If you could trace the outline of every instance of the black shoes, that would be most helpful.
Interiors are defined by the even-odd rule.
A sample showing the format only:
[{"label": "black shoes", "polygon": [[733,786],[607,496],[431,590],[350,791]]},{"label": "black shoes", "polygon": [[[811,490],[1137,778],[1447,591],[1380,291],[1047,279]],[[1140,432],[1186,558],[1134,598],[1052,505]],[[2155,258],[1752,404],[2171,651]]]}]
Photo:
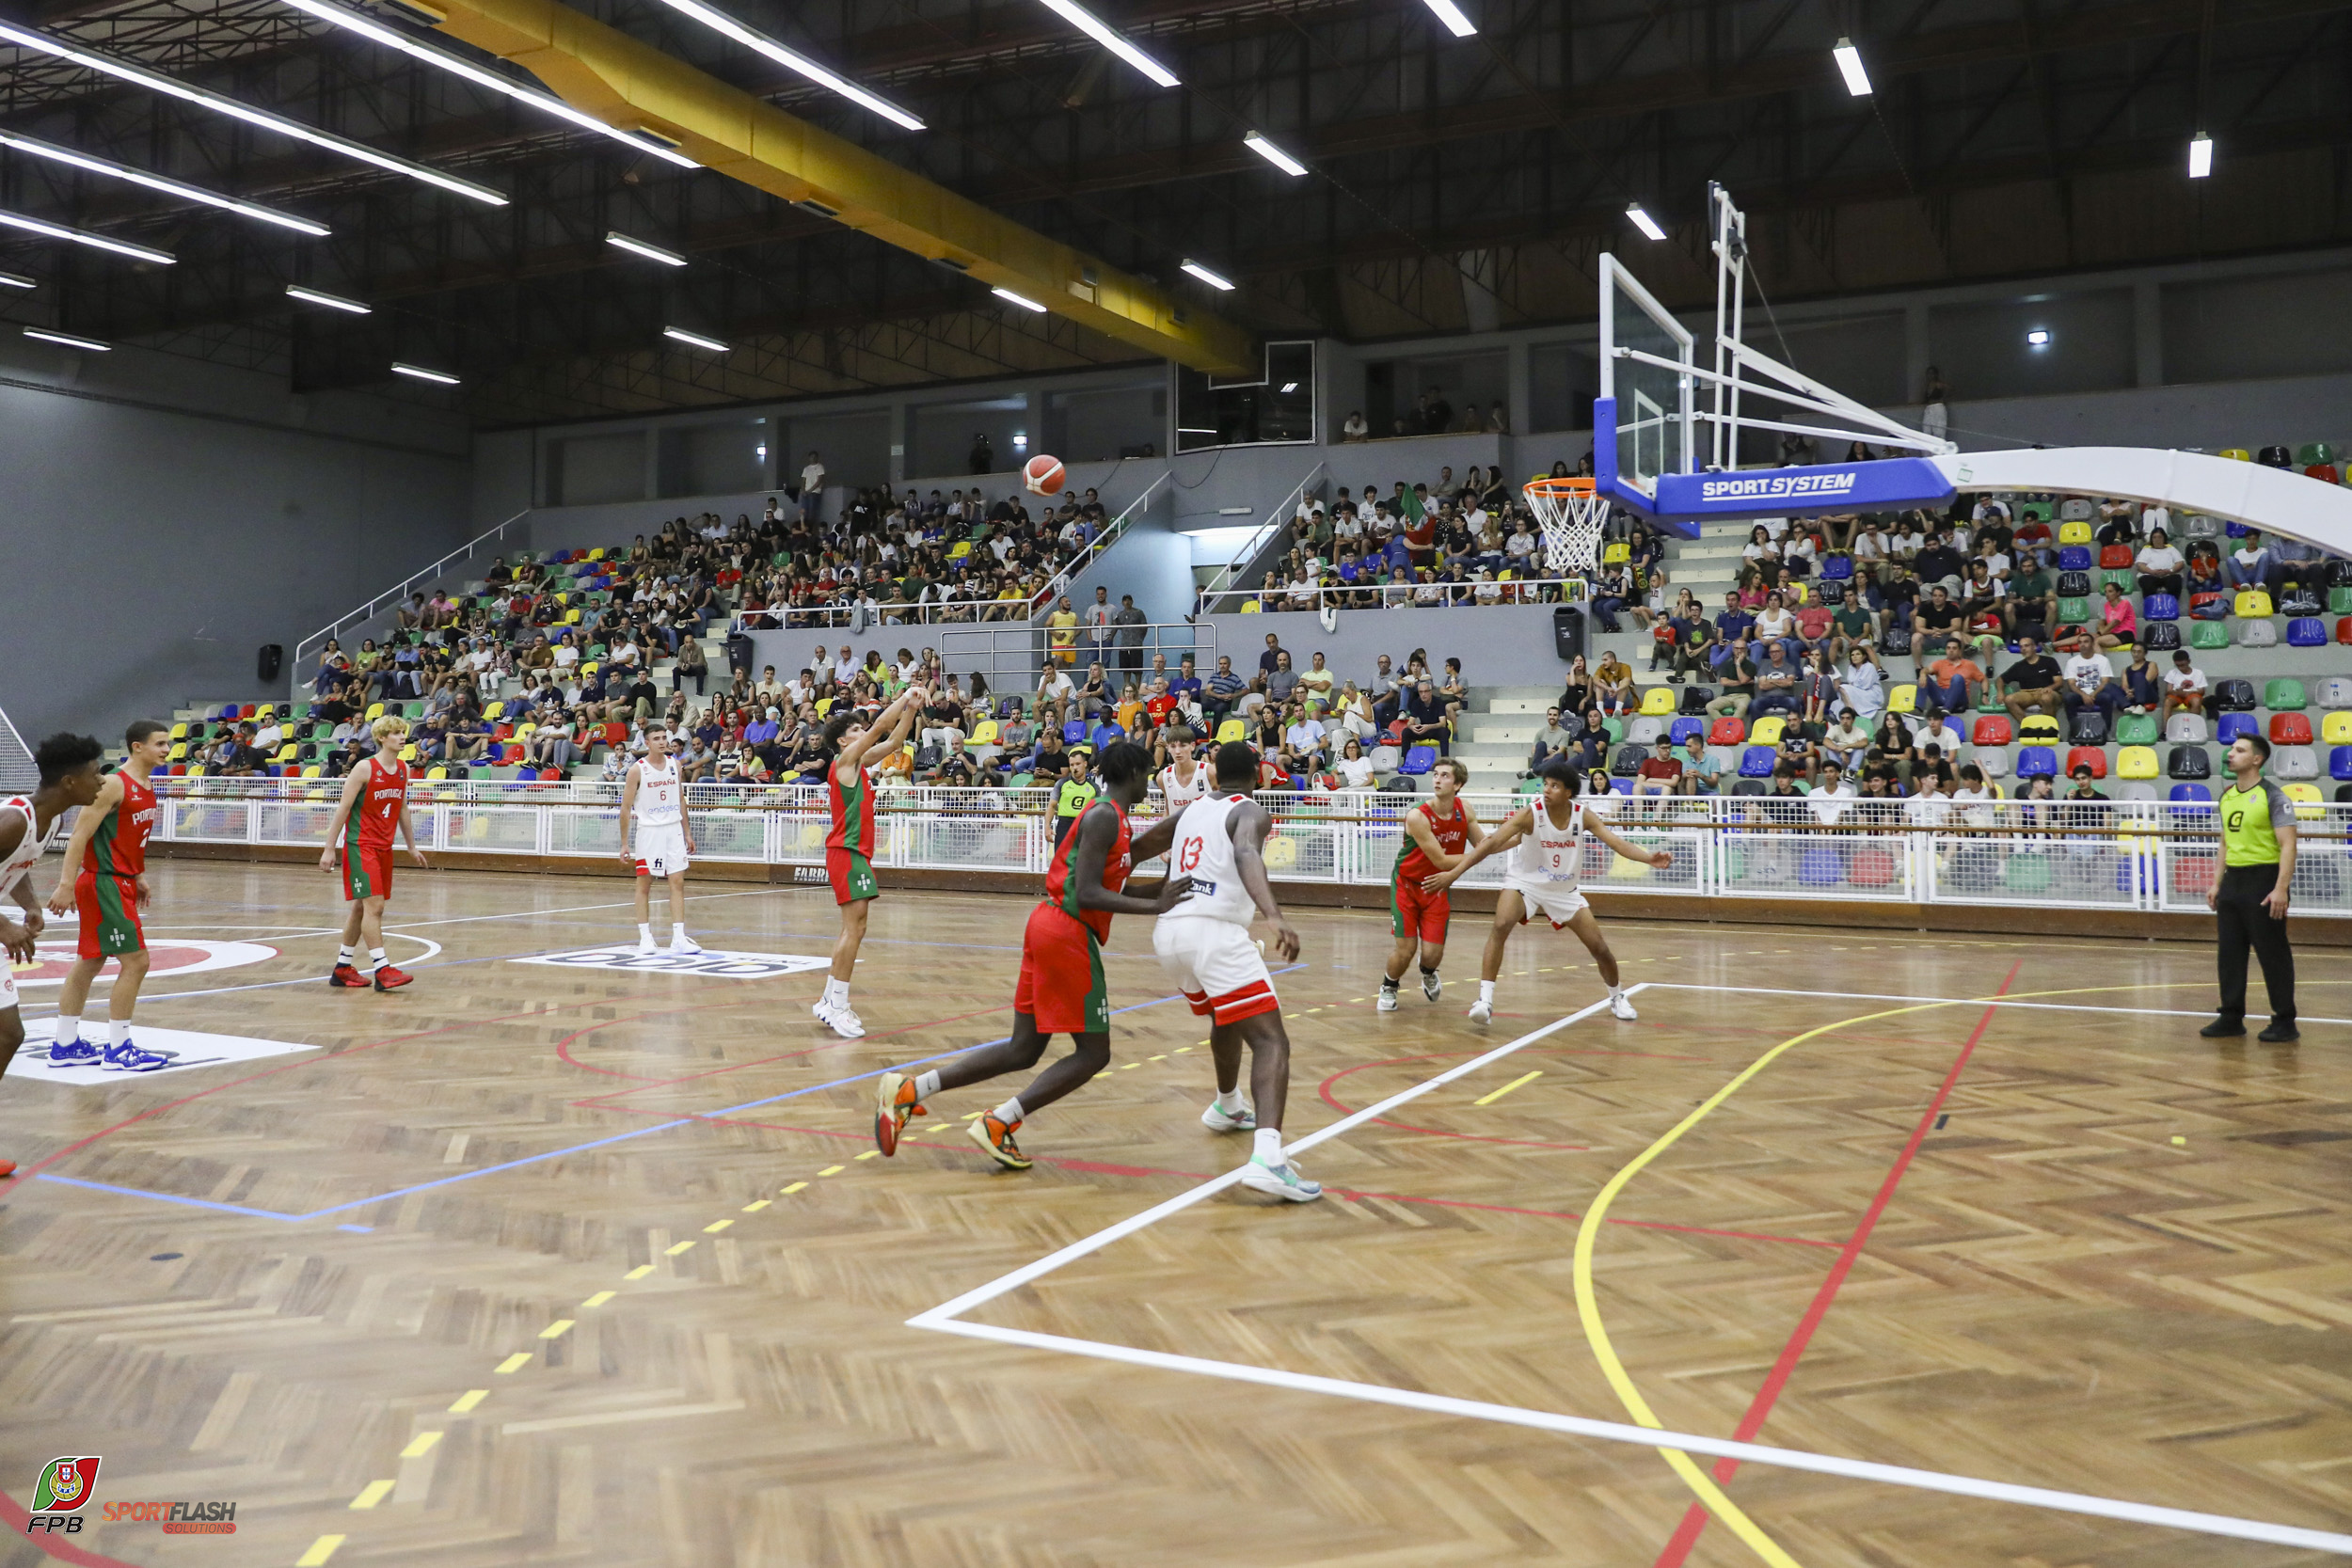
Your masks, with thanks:
[{"label": "black shoes", "polygon": [[[2203,1038],[2243,1037],[2248,1032],[2242,1019],[2224,1016],[2218,1016],[2199,1032]],[[2299,1039],[2299,1033],[2292,1020],[2282,1022],[2275,1020],[2256,1037],[2263,1043],[2275,1044],[2296,1043]]]},{"label": "black shoes", "polygon": [[2274,1044],[2294,1043],[2299,1040],[2299,1033],[2292,1021],[2280,1022],[2274,1021],[2271,1025],[2263,1030],[2257,1037],[2261,1042]]},{"label": "black shoes", "polygon": [[2243,1037],[2247,1032],[2241,1019],[2221,1016],[2217,1017],[2200,1031],[2201,1037],[2211,1038]]}]

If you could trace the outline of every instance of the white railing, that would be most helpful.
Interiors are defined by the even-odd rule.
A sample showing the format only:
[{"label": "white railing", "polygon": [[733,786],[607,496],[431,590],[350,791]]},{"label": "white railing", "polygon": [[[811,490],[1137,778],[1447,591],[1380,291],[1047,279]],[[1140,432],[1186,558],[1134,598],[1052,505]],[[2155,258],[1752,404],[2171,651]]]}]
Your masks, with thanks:
[{"label": "white railing", "polygon": [[1066,566],[1058,569],[1032,608],[1036,614],[1045,613],[1058,595],[1069,591],[1073,580],[1121,538],[1135,517],[1140,515],[1162,486],[1172,483],[1172,470],[1165,470],[1136,497]]},{"label": "white railing", "polygon": [[[1613,823],[1631,842],[1672,851],[1667,869],[1618,859],[1588,838],[1581,879],[1596,890],[1692,897],[1992,906],[2201,913],[2220,861],[2211,809],[2159,803],[2007,803],[1957,809],[1944,823],[1900,822],[1904,802],[1809,798],[1610,800]],[[428,850],[589,858],[618,854],[618,788],[599,782],[540,786],[477,783],[418,785],[411,795],[420,846]],[[1052,792],[909,788],[882,793],[877,866],[1042,876],[1053,850]],[[1387,882],[1402,842],[1401,816],[1418,796],[1347,792],[1327,795],[1261,794],[1277,819],[1266,860],[1278,880],[1378,886]],[[156,842],[321,847],[337,799],[335,781],[168,781]],[[701,859],[795,866],[797,879],[820,882],[828,817],[820,787],[693,785],[688,800]],[[2351,808],[2306,806],[2294,890],[2297,917],[2352,917]],[[1491,824],[1518,801],[1500,795],[1462,797]],[[1463,880],[1467,887],[1499,887],[1503,868],[1489,861]],[[1868,820],[1883,805],[1898,820]]]},{"label": "white railing", "polygon": [[1203,604],[1232,588],[1237,575],[1253,562],[1275,531],[1289,526],[1294,519],[1297,506],[1316,483],[1328,475],[1327,463],[1319,461],[1271,510],[1266,520],[1254,531],[1240,550],[1201,591]]},{"label": "white railing", "polygon": [[528,510],[518,513],[358,608],[351,610],[297,643],[292,663],[290,695],[297,699],[310,679],[312,659],[327,641],[340,636],[342,631],[363,624],[399,603],[421,586],[437,581],[455,563],[470,559],[491,541],[503,540],[508,531],[530,515]]},{"label": "white railing", "polygon": [[[1353,608],[1445,608],[1558,602],[1581,603],[1590,598],[1588,580],[1581,577],[1518,578],[1491,583],[1447,581],[1429,584],[1376,581],[1310,586],[1304,601],[1294,584],[1279,584],[1273,589],[1233,589],[1216,593],[1201,593],[1200,613],[1235,612],[1253,599],[1264,612],[1319,610],[1327,605],[1342,610]],[[1377,594],[1381,602],[1376,606],[1357,606],[1353,601],[1361,594]],[[1481,596],[1485,588],[1500,590],[1494,597]],[[1434,589],[1434,600],[1422,595]]]}]

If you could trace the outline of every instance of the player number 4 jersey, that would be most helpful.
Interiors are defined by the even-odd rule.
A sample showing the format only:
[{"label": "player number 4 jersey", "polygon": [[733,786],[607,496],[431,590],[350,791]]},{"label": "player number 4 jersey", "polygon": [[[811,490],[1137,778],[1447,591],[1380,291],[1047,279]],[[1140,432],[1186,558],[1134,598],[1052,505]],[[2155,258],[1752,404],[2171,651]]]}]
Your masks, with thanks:
[{"label": "player number 4 jersey", "polygon": [[1250,797],[1236,794],[1203,799],[1186,807],[1179,821],[1170,857],[1171,873],[1194,879],[1189,895],[1159,917],[1162,921],[1210,918],[1248,927],[1255,917],[1257,907],[1239,878],[1230,829],[1231,814]]},{"label": "player number 4 jersey", "polygon": [[364,849],[389,849],[393,844],[402,807],[406,798],[410,770],[404,761],[386,766],[377,756],[367,760],[368,774],[354,807],[347,830],[347,843]]}]

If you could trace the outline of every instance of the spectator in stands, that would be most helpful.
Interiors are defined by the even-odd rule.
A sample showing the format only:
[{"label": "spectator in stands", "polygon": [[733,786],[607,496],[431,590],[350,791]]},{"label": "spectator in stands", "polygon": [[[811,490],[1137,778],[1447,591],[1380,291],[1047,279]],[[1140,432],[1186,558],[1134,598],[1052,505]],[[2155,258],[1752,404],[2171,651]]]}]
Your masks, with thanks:
[{"label": "spectator in stands", "polygon": [[1671,740],[1661,736],[1655,745],[1654,753],[1639,762],[1635,784],[1635,794],[1642,796],[1662,796],[1679,793],[1684,769],[1681,761],[1675,756]]},{"label": "spectator in stands", "polygon": [[1240,699],[1248,690],[1248,683],[1233,671],[1230,656],[1219,655],[1216,670],[1207,683],[1202,701],[1204,717],[1212,730],[1233,713]]},{"label": "spectator in stands", "polygon": [[1756,693],[1757,667],[1752,645],[1745,637],[1733,641],[1724,654],[1723,661],[1714,667],[1713,675],[1721,682],[1721,693],[1708,706],[1708,714],[1719,717],[1738,717],[1747,713]]},{"label": "spectator in stands", "polygon": [[2095,645],[2103,650],[2131,647],[2137,637],[2137,616],[2134,605],[2124,597],[2120,584],[2110,581],[2106,585],[2099,611],[2100,621],[2094,635]]},{"label": "spectator in stands", "polygon": [[2141,595],[2158,592],[2179,596],[2184,590],[2183,572],[2185,559],[2169,544],[2165,529],[2156,526],[2151,532],[2148,544],[2140,549],[2135,559]]},{"label": "spectator in stands", "polygon": [[1275,666],[1263,673],[1262,689],[1269,704],[1279,710],[1288,705],[1298,687],[1299,676],[1293,667],[1290,653],[1286,650],[1275,649]]},{"label": "spectator in stands", "polygon": [[1965,632],[1966,617],[1963,608],[1953,601],[1950,591],[1944,584],[1938,583],[1930,588],[1927,601],[1915,607],[1912,620],[1915,665],[1933,657],[1931,650],[1944,647],[1954,634]]},{"label": "spectator in stands", "polygon": [[1075,715],[1091,723],[1109,710],[1116,701],[1109,676],[1102,665],[1089,665],[1089,673],[1071,694],[1057,700],[1065,709],[1074,708]]},{"label": "spectator in stands", "polygon": [[[2074,785],[2064,799],[2069,801],[2106,802],[2109,798],[2095,787],[2092,769],[2087,763],[2075,767],[2072,771]],[[2101,826],[2096,816],[2077,821],[2077,826]]]},{"label": "spectator in stands", "polygon": [[1820,742],[1825,766],[1834,765],[1851,773],[1859,773],[1871,747],[1872,737],[1869,727],[1851,705],[1838,708],[1836,723],[1829,726]]},{"label": "spectator in stands", "polygon": [[1947,711],[1964,712],[1969,708],[1972,691],[1981,687],[1985,677],[1984,670],[1968,655],[1967,645],[1958,637],[1946,638],[1939,657],[1927,666],[1919,688],[1925,710],[1931,714]]},{"label": "spectator in stands", "polygon": [[1328,751],[1327,727],[1300,704],[1292,704],[1288,710],[1288,722],[1283,732],[1283,752],[1286,770],[1295,773],[1317,771],[1324,766]]},{"label": "spectator in stands", "polygon": [[968,472],[977,475],[991,473],[996,467],[992,439],[985,432],[976,433],[967,459]]},{"label": "spectator in stands", "polygon": [[1764,658],[1756,665],[1756,692],[1746,711],[1752,726],[1755,720],[1776,713],[1794,721],[1801,714],[1803,698],[1800,687],[1804,673],[1788,656],[1788,643],[1776,641],[1766,643]]},{"label": "spectator in stands", "polygon": [[1122,674],[1137,673],[1142,667],[1142,651],[1148,620],[1143,611],[1137,609],[1131,594],[1122,594],[1120,609],[1112,617],[1119,648],[1120,668]]},{"label": "spectator in stands", "polygon": [[2070,730],[2076,716],[2087,707],[2096,706],[2112,723],[2115,714],[2127,705],[2127,695],[2116,677],[2111,662],[2093,646],[2085,644],[2066,659],[2063,670],[2066,685],[2062,697]]},{"label": "spectator in stands", "polygon": [[[1049,655],[1043,663],[1036,693],[1038,703],[1063,705],[1074,699],[1077,689],[1068,673]],[[1100,683],[1102,665],[1096,664],[1091,667],[1089,678]]]},{"label": "spectator in stands", "polygon": [[1037,752],[1028,761],[1027,768],[1036,783],[1042,784],[1057,784],[1068,769],[1069,758],[1063,748],[1061,736],[1057,727],[1049,725],[1041,728]]},{"label": "spectator in stands", "polygon": [[2038,640],[2028,635],[2019,639],[2019,657],[2000,675],[2002,703],[2015,720],[2036,711],[2056,715],[2066,710],[2060,693],[2064,674],[2057,661],[2043,653]]},{"label": "spectator in stands", "polygon": [[1327,713],[1332,706],[1335,689],[1335,677],[1327,666],[1324,653],[1317,651],[1311,655],[1311,666],[1307,671],[1299,673],[1296,678],[1296,689],[1310,714],[1318,717]]},{"label": "spectator in stands", "polygon": [[1533,773],[1550,755],[1567,749],[1573,744],[1574,736],[1563,726],[1561,707],[1555,704],[1547,709],[1545,722],[1534,737],[1527,765],[1522,776]]},{"label": "spectator in stands", "polygon": [[1603,714],[1624,714],[1638,704],[1633,671],[1612,651],[1605,651],[1600,664],[1593,673],[1593,701]]},{"label": "spectator in stands", "polygon": [[2182,649],[2172,653],[2172,669],[2165,673],[2162,679],[2164,695],[2159,722],[2168,722],[2175,713],[2203,714],[2208,683],[2204,673],[2196,668],[2187,650]]},{"label": "spectator in stands", "polygon": [[570,767],[575,750],[575,723],[567,714],[557,714],[535,729],[527,743],[526,754],[532,765],[542,769],[564,770]]},{"label": "spectator in stands", "polygon": [[2225,565],[2226,580],[2231,590],[2264,589],[2269,588],[2274,562],[2270,551],[2264,546],[2261,531],[2249,530],[2240,541],[2238,548],[2229,558]]},{"label": "spectator in stands", "polygon": [[[1436,746],[1441,755],[1450,755],[1450,724],[1445,705],[1437,692],[1434,683],[1424,676],[1405,700],[1403,715],[1406,726],[1406,745],[1427,744]],[[1629,685],[1632,674],[1629,668],[1626,673]]]},{"label": "spectator in stands", "polygon": [[1369,439],[1369,426],[1360,410],[1351,410],[1343,424],[1341,436],[1342,442],[1362,442]]},{"label": "spectator in stands", "polygon": [[708,670],[707,657],[697,639],[690,634],[682,639],[678,650],[678,657],[672,674],[674,692],[682,692],[684,685],[690,679],[693,682],[697,697],[705,694]]},{"label": "spectator in stands", "polygon": [[[1580,653],[1574,657],[1565,678],[1564,689],[1556,705],[1571,721],[1584,710],[1590,701],[1593,680],[1585,656]],[[1386,673],[1388,661],[1384,657],[1381,662],[1382,673]]]}]

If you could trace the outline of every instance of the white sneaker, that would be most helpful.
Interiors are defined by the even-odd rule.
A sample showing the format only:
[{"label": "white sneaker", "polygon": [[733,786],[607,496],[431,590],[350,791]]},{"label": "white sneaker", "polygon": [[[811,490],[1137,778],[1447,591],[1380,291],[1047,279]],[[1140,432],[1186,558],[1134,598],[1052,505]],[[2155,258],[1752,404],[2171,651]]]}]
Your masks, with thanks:
[{"label": "white sneaker", "polygon": [[1256,1191],[1272,1195],[1292,1202],[1304,1202],[1318,1199],[1323,1192],[1320,1184],[1305,1178],[1293,1163],[1270,1165],[1254,1157],[1243,1169],[1241,1183]]},{"label": "white sneaker", "polygon": [[845,1006],[818,1010],[816,1016],[842,1038],[862,1038],[866,1033],[862,1022],[852,1009]]},{"label": "white sneaker", "polygon": [[1442,985],[1441,979],[1435,972],[1422,974],[1422,987],[1424,996],[1431,1002],[1435,1003],[1440,999]]},{"label": "white sneaker", "polygon": [[1375,1006],[1377,1011],[1385,1013],[1397,1011],[1400,1006],[1398,991],[1394,987],[1383,986],[1378,992]]},{"label": "white sneaker", "polygon": [[1484,1025],[1490,1022],[1493,1011],[1492,1003],[1482,998],[1471,1005],[1468,1011],[1468,1017],[1470,1022]]},{"label": "white sneaker", "polygon": [[701,954],[704,950],[681,929],[675,930],[666,951],[675,956],[693,956]]},{"label": "white sneaker", "polygon": [[1610,999],[1611,1011],[1615,1019],[1622,1021],[1634,1021],[1639,1017],[1629,998],[1621,992],[1613,992]]},{"label": "white sneaker", "polygon": [[660,949],[649,935],[641,935],[635,945],[634,951],[637,956],[657,956]]},{"label": "white sneaker", "polygon": [[1228,1113],[1214,1101],[1201,1114],[1200,1120],[1204,1126],[1215,1132],[1254,1131],[1256,1126],[1253,1109],[1246,1105],[1236,1112]]}]

